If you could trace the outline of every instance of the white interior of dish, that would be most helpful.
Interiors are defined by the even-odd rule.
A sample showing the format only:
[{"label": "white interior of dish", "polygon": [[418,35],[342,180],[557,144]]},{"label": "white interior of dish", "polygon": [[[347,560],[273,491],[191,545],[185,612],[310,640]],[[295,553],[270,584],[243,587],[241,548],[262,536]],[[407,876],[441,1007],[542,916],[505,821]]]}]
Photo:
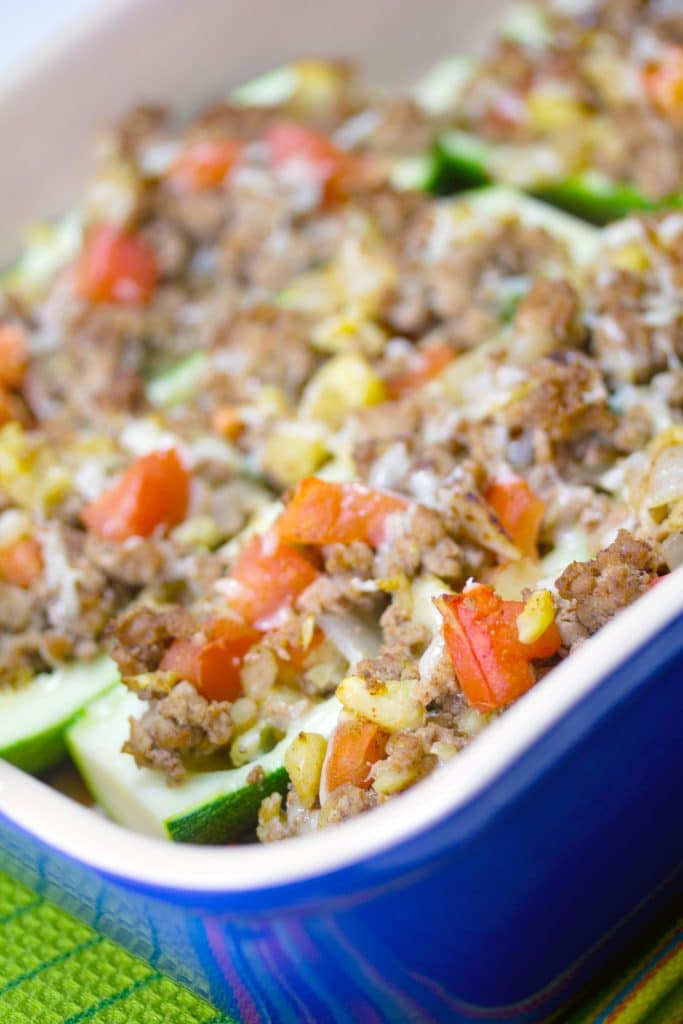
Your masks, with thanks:
[{"label": "white interior of dish", "polygon": [[[487,0],[476,5],[450,0],[426,5],[418,0],[372,0],[335,7],[310,0],[282,4],[272,0],[138,0],[104,0],[93,13],[31,59],[14,68],[0,82],[0,138],[5,142],[0,169],[0,261],[16,251],[21,230],[33,220],[65,209],[78,195],[87,162],[89,139],[97,126],[141,99],[163,100],[180,109],[193,108],[262,70],[303,54],[355,57],[378,82],[412,81],[432,60],[458,50],[475,48],[505,5],[505,0]],[[279,885],[334,870],[377,853],[448,815],[488,785],[548,728],[683,609],[683,570],[678,571],[623,613],[530,692],[449,765],[400,798],[342,827],[270,847],[202,848],[170,845],[123,830],[22,772],[0,761],[0,812],[46,843],[99,869],[148,884],[200,890],[236,891]]]}]

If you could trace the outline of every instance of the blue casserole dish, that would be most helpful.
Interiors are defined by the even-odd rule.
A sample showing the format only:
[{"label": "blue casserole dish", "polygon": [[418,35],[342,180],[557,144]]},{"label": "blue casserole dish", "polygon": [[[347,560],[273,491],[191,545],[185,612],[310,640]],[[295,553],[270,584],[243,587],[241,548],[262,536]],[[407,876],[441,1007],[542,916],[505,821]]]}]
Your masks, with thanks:
[{"label": "blue casserole dish", "polygon": [[679,723],[683,712],[683,577],[679,570],[622,613],[489,728],[456,761],[397,800],[339,828],[269,847],[197,848],[173,846],[124,831],[8,765],[0,765],[0,862],[2,867],[246,1022],[406,1022],[540,1021],[550,1019],[637,930],[683,897],[683,834],[679,786],[683,765]]},{"label": "blue casserole dish", "polygon": [[[248,1023],[533,1021],[549,1020],[646,922],[683,901],[683,821],[679,781],[683,775],[683,575],[681,569],[620,615],[492,725],[453,763],[397,800],[339,828],[270,847],[199,848],[172,845],[127,832],[7,764],[0,763],[0,866]],[[275,33],[261,31],[277,17],[278,3],[197,0],[191,8],[158,0],[105,4],[50,60],[34,63],[0,102],[0,138],[30,123],[51,123],[55,134],[23,132],[21,152],[2,156],[3,244],[13,246],[12,231],[37,212],[60,208],[73,193],[81,142],[95,124],[143,92],[190,104],[226,85],[225,51],[233,81],[301,52],[347,52],[385,62],[388,78],[438,52],[446,35],[466,49],[499,11],[501,3],[486,3],[474,13],[457,4],[434,4],[425,23],[422,3],[349,5],[338,20],[322,5],[290,4]],[[26,166],[53,168],[38,198]],[[181,52],[203,53],[201,65],[168,59]],[[53,166],[55,136],[61,139],[59,167]]]}]

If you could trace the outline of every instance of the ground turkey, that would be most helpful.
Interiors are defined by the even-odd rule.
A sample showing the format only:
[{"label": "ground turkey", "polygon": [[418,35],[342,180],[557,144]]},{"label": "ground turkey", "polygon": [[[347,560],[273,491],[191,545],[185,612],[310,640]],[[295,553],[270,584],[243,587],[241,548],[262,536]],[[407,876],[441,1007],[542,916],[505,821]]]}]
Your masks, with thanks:
[{"label": "ground turkey", "polygon": [[[585,635],[592,635],[610,620],[616,613],[630,604],[645,592],[657,575],[658,559],[652,547],[645,542],[637,539],[626,530],[620,530],[614,542],[589,562],[572,562],[556,581],[556,589],[562,600],[567,603],[563,611],[569,612]],[[566,614],[558,619],[562,630],[564,618],[571,625]],[[573,635],[572,640],[579,638]]]},{"label": "ground turkey", "polygon": [[580,353],[560,351],[538,361],[530,369],[530,389],[527,396],[509,408],[507,418],[510,427],[520,429],[530,426],[541,431],[554,443],[575,441],[592,433],[607,433],[613,428],[615,419],[607,407],[607,390],[597,364]]},{"label": "ground turkey", "polygon": [[147,766],[164,771],[168,783],[179,784],[187,774],[186,762],[200,761],[224,750],[232,739],[233,725],[230,715],[231,704],[221,701],[208,701],[198,693],[190,683],[184,681],[177,684],[166,697],[154,702],[140,719],[130,718],[130,738],[124,745],[124,752],[132,754],[139,767]]},{"label": "ground turkey", "polygon": [[216,340],[214,352],[214,375],[211,382],[211,391],[219,401],[238,400],[251,397],[256,386],[274,385],[282,389],[289,398],[296,399],[301,389],[315,368],[317,359],[308,342],[308,326],[304,318],[295,313],[263,304],[252,308],[246,313],[240,313],[227,325]]},{"label": "ground turkey", "polygon": [[123,676],[135,676],[156,670],[173,640],[192,636],[198,629],[197,620],[186,610],[176,605],[159,608],[141,605],[129,608],[112,621],[107,631],[112,640],[111,655],[116,661]]}]

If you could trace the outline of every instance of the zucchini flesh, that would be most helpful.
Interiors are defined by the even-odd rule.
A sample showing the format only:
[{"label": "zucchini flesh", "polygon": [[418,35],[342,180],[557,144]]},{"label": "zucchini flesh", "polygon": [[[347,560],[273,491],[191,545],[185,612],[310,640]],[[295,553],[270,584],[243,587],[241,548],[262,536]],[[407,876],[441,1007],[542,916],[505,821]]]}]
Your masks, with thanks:
[{"label": "zucchini flesh", "polygon": [[32,681],[17,689],[9,688],[0,691],[0,757],[28,772],[38,773],[57,763],[66,752],[64,732],[88,704],[119,683],[119,675],[115,663],[103,657],[90,662],[69,666],[36,676]]},{"label": "zucchini flesh", "polygon": [[[302,729],[329,736],[336,723],[340,706],[334,696],[314,708],[268,753],[239,768],[192,773],[178,786],[167,786],[163,774],[153,769],[137,767],[132,756],[120,752],[128,736],[130,716],[139,716],[144,706],[137,696],[120,686],[89,707],[70,729],[66,737],[69,750],[90,792],[113,820],[134,830],[179,842],[222,843],[239,837],[255,825],[261,800],[271,792],[287,790],[288,778],[284,765],[284,754],[295,735]],[[249,785],[246,778],[258,764],[263,770],[263,780]]]},{"label": "zucchini flesh", "polygon": [[582,266],[590,262],[599,250],[600,234],[596,228],[562,210],[557,209],[545,202],[504,185],[491,185],[466,194],[455,201],[456,205],[465,204],[474,215],[485,221],[515,217],[525,226],[543,228],[552,236],[565,244],[575,265]]},{"label": "zucchini flesh", "polygon": [[209,359],[205,352],[198,351],[188,355],[162,373],[147,382],[146,392],[149,403],[157,408],[166,409],[179,405],[196,398],[200,391],[202,382],[209,367]]},{"label": "zucchini flesh", "polygon": [[390,183],[397,191],[418,191],[431,192],[436,190],[438,181],[438,162],[436,154],[432,152],[397,159],[392,165],[389,176]]},{"label": "zucchini flesh", "polygon": [[[615,183],[597,172],[587,171],[561,181],[541,183],[527,190],[537,198],[600,226],[631,213],[683,206],[683,192],[658,202],[650,200],[635,187],[627,183]],[[436,143],[437,165],[434,177],[434,189],[442,194],[491,183],[495,177],[491,169],[500,148],[464,131],[451,131],[441,135]]]}]

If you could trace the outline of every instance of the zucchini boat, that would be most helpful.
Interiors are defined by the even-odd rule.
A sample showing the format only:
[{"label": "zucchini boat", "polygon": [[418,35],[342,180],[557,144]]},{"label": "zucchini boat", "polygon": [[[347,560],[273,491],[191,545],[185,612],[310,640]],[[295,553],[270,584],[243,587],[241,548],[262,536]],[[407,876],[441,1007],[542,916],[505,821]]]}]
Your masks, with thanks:
[{"label": "zucchini boat", "polygon": [[[116,822],[141,832],[179,842],[222,843],[237,838],[254,825],[262,799],[275,791],[285,793],[288,781],[283,757],[294,736],[302,729],[328,737],[337,722],[340,705],[332,696],[305,715],[271,751],[238,768],[192,774],[179,786],[169,787],[161,773],[147,768],[139,769],[131,756],[120,751],[128,736],[129,718],[141,713],[145,706],[135,695],[121,686],[87,707],[67,733],[67,746],[92,796]],[[261,778],[251,784],[247,778],[259,766],[263,771]]]},{"label": "zucchini boat", "polygon": [[600,248],[600,234],[596,229],[564,211],[555,209],[545,202],[505,185],[490,185],[483,188],[473,190],[452,203],[455,209],[468,210],[481,223],[517,218],[524,226],[544,229],[552,236],[565,244],[574,266],[581,267],[592,261]]},{"label": "zucchini boat", "polygon": [[[525,184],[525,189],[536,197],[596,224],[605,224],[622,217],[633,211],[650,211],[670,207],[680,207],[683,202],[683,195],[678,194],[660,202],[651,201],[634,187],[626,183],[615,183],[603,175],[593,171],[586,171],[563,181]],[[489,143],[468,132],[457,130],[442,134],[437,141],[437,168],[435,174],[435,189],[442,193],[483,185],[503,178],[512,147]]]},{"label": "zucchini boat", "polygon": [[103,657],[91,662],[69,666],[39,675],[28,684],[18,689],[9,688],[0,692],[0,756],[18,767],[33,773],[43,771],[59,761],[66,751],[64,739],[65,731],[88,704],[118,684],[119,676],[116,666],[110,659]]}]

